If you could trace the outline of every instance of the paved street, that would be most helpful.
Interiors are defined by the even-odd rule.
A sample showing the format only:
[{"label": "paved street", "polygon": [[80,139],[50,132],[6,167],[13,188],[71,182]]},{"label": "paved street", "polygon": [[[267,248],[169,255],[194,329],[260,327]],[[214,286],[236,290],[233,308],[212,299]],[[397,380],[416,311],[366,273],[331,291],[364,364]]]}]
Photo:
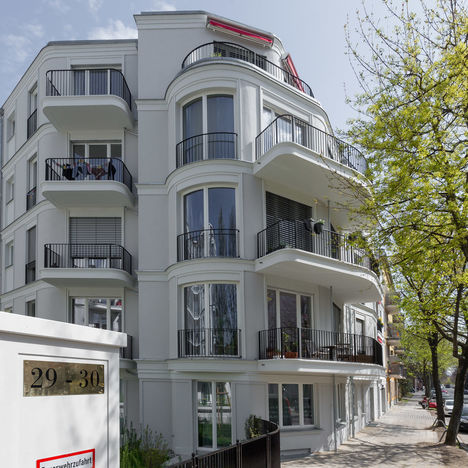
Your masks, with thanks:
[{"label": "paved street", "polygon": [[[283,468],[301,468],[317,466],[336,467],[386,467],[390,466],[423,468],[430,467],[468,467],[468,452],[454,447],[447,447],[438,443],[441,433],[426,429],[433,423],[435,414],[421,408],[417,403],[418,397],[412,399],[392,408],[374,425],[367,427],[354,438],[340,446],[337,453],[331,452],[325,452],[317,453],[305,458],[281,463]],[[462,437],[463,443],[467,437],[464,433]]]}]

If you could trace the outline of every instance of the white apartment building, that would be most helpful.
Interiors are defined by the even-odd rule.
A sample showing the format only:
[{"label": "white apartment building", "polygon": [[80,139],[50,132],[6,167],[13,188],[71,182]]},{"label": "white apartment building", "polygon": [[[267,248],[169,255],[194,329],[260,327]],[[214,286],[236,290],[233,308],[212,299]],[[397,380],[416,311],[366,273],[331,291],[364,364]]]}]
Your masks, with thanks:
[{"label": "white apartment building", "polygon": [[224,447],[244,437],[244,423],[251,413],[280,424],[282,451],[313,451],[333,448],[385,412],[386,377],[377,320],[383,316],[381,283],[364,251],[352,245],[353,233],[366,228],[349,214],[357,199],[351,187],[365,188],[365,158],[354,148],[334,137],[325,109],[297,73],[291,57],[277,36],[203,11],[147,12],[135,16],[138,40],[49,42],[37,55],[2,107],[2,151],[1,308],[12,312],[127,332],[132,339],[121,360],[121,410],[126,419],[161,432],[178,455]]}]

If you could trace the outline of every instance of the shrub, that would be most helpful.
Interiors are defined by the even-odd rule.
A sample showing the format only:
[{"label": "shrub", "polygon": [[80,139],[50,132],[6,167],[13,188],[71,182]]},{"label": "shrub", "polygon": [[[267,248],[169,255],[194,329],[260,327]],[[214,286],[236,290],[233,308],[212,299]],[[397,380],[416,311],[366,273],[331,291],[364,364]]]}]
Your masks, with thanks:
[{"label": "shrub", "polygon": [[148,427],[142,430],[138,431],[131,424],[129,428],[125,426],[122,431],[122,442],[120,450],[120,468],[161,468],[166,461],[173,457],[173,453],[161,434],[154,432]]},{"label": "shrub", "polygon": [[261,436],[264,433],[263,428],[263,420],[260,418],[252,414],[246,419],[245,426],[245,433],[246,439],[250,439]]}]

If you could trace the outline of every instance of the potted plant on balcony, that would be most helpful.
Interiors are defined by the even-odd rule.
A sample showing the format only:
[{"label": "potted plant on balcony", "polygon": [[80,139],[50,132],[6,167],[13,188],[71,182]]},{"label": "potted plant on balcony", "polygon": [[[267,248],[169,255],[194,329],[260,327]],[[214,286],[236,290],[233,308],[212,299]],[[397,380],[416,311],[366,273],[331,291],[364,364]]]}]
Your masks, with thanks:
[{"label": "potted plant on balcony", "polygon": [[377,327],[378,331],[383,331],[384,326],[383,321],[381,317],[379,317],[377,321]]},{"label": "potted plant on balcony", "polygon": [[280,350],[272,347],[268,347],[266,350],[267,359],[276,359],[280,358],[281,353]]},{"label": "potted plant on balcony", "polygon": [[323,230],[324,223],[325,223],[323,219],[318,219],[320,220],[315,221],[313,228],[315,233],[318,234],[322,234]]}]

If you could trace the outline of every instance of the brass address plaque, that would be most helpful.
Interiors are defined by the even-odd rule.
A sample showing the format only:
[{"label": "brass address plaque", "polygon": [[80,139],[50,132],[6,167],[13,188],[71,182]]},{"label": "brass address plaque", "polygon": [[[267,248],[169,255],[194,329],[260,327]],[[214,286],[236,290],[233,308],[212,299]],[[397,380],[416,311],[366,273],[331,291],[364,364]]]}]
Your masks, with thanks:
[{"label": "brass address plaque", "polygon": [[25,360],[23,368],[24,372],[23,387],[23,396],[46,396],[69,395],[103,394],[105,386],[104,377],[104,365],[89,364],[66,362],[44,361],[39,361]]}]

